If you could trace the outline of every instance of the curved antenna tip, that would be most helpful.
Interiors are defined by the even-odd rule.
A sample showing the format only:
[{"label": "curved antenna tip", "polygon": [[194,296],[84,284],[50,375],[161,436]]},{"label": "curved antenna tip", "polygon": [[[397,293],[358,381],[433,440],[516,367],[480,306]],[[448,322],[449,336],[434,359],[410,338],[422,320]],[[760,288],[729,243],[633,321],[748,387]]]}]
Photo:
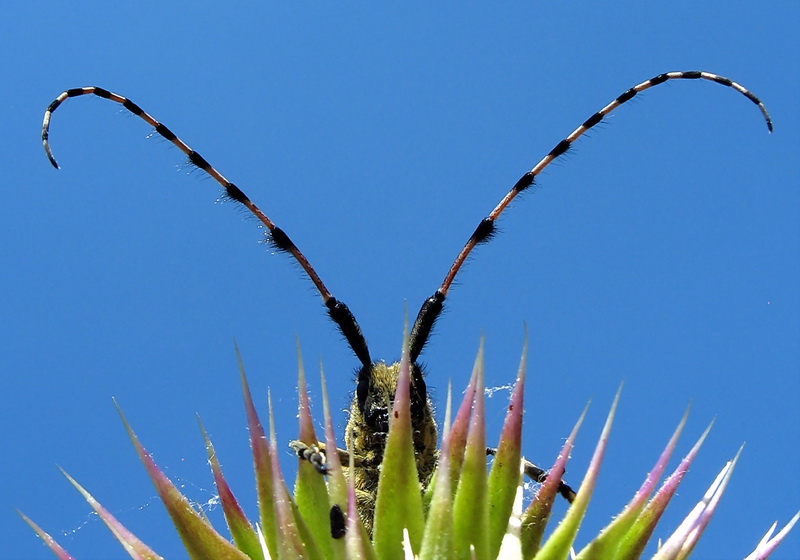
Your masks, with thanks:
[{"label": "curved antenna tip", "polygon": [[769,133],[773,133],[773,125],[772,120],[764,104],[760,102],[758,104],[767,125]]}]

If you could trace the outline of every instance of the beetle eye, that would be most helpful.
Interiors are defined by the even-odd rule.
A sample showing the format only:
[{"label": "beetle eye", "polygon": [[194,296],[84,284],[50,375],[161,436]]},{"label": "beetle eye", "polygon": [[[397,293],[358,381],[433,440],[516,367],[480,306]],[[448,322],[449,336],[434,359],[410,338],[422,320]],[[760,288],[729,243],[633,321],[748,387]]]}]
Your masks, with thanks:
[{"label": "beetle eye", "polygon": [[369,379],[363,376],[358,382],[356,390],[356,394],[360,411],[364,414],[365,412],[366,403],[369,392]]}]

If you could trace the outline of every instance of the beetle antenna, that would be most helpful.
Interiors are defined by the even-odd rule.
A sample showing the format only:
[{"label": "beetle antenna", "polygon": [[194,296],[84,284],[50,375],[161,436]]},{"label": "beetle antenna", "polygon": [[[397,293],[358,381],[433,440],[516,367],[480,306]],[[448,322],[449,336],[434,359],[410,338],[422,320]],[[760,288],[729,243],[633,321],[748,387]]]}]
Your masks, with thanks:
[{"label": "beetle antenna", "polygon": [[52,113],[68,98],[90,95],[95,95],[122,105],[125,109],[145,121],[154,128],[156,132],[183,152],[192,164],[206,172],[224,188],[227,197],[245,206],[268,230],[267,237],[269,241],[277,250],[290,254],[301,267],[314,285],[328,310],[328,314],[335,323],[362,364],[368,366],[371,360],[366,341],[358,323],[346,304],[336,299],[329,291],[307,259],[283,230],[273,223],[267,215],[251,201],[247,195],[233,183],[229,181],[204,158],[179,138],[166,126],[155,119],[134,102],[122,96],[99,87],[92,86],[65,90],[45,110],[42,128],[42,140],[44,149],[50,161],[55,168],[60,168],[53,155],[49,142],[49,129]]},{"label": "beetle antenna", "polygon": [[536,176],[556,159],[566,153],[575,141],[600,122],[610,113],[643,91],[671,80],[685,80],[704,79],[736,90],[758,106],[766,122],[768,129],[772,132],[772,122],[766,108],[759,98],[740,84],[722,76],[702,71],[684,71],[663,73],[636,85],[626,91],[595,113],[563,139],[529,171],[524,174],[489,214],[479,224],[452,264],[443,282],[433,295],[425,300],[414,324],[411,335],[410,355],[411,361],[416,361],[427,341],[435,323],[442,311],[445,299],[452,284],[468,257],[476,246],[489,240],[496,232],[495,222],[516,196],[533,184]]}]

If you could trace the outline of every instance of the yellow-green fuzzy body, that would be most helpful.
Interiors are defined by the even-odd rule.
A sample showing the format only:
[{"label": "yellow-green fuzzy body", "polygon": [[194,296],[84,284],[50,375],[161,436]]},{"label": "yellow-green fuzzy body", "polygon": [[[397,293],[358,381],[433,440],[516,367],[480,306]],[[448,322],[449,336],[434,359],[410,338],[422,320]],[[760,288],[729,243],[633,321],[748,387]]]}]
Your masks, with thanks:
[{"label": "yellow-green fuzzy body", "polygon": [[[377,429],[368,423],[359,405],[358,398],[354,397],[350,410],[350,416],[347,424],[345,438],[348,451],[353,454],[354,469],[352,474],[345,468],[348,477],[352,476],[355,489],[359,514],[368,532],[372,533],[373,521],[378,483],[388,432]],[[437,444],[438,432],[433,413],[433,407],[424,389],[424,400],[412,414],[413,442],[418,473],[423,489],[428,485],[437,462]],[[399,369],[399,362],[388,366],[382,362],[376,362],[371,365],[371,379],[367,406],[392,410]],[[417,375],[412,375],[411,393],[415,395],[414,379],[422,379],[418,366],[412,365],[417,371]]]}]

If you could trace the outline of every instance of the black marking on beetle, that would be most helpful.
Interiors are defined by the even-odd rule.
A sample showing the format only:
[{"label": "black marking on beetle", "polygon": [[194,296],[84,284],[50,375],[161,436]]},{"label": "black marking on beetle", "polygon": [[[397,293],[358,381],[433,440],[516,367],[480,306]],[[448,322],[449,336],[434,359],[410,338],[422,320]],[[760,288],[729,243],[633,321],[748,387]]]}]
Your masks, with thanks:
[{"label": "black marking on beetle", "polygon": [[334,539],[340,539],[344,537],[346,532],[346,524],[344,515],[341,508],[338,504],[335,504],[331,507],[329,516],[330,520],[331,536]]}]

